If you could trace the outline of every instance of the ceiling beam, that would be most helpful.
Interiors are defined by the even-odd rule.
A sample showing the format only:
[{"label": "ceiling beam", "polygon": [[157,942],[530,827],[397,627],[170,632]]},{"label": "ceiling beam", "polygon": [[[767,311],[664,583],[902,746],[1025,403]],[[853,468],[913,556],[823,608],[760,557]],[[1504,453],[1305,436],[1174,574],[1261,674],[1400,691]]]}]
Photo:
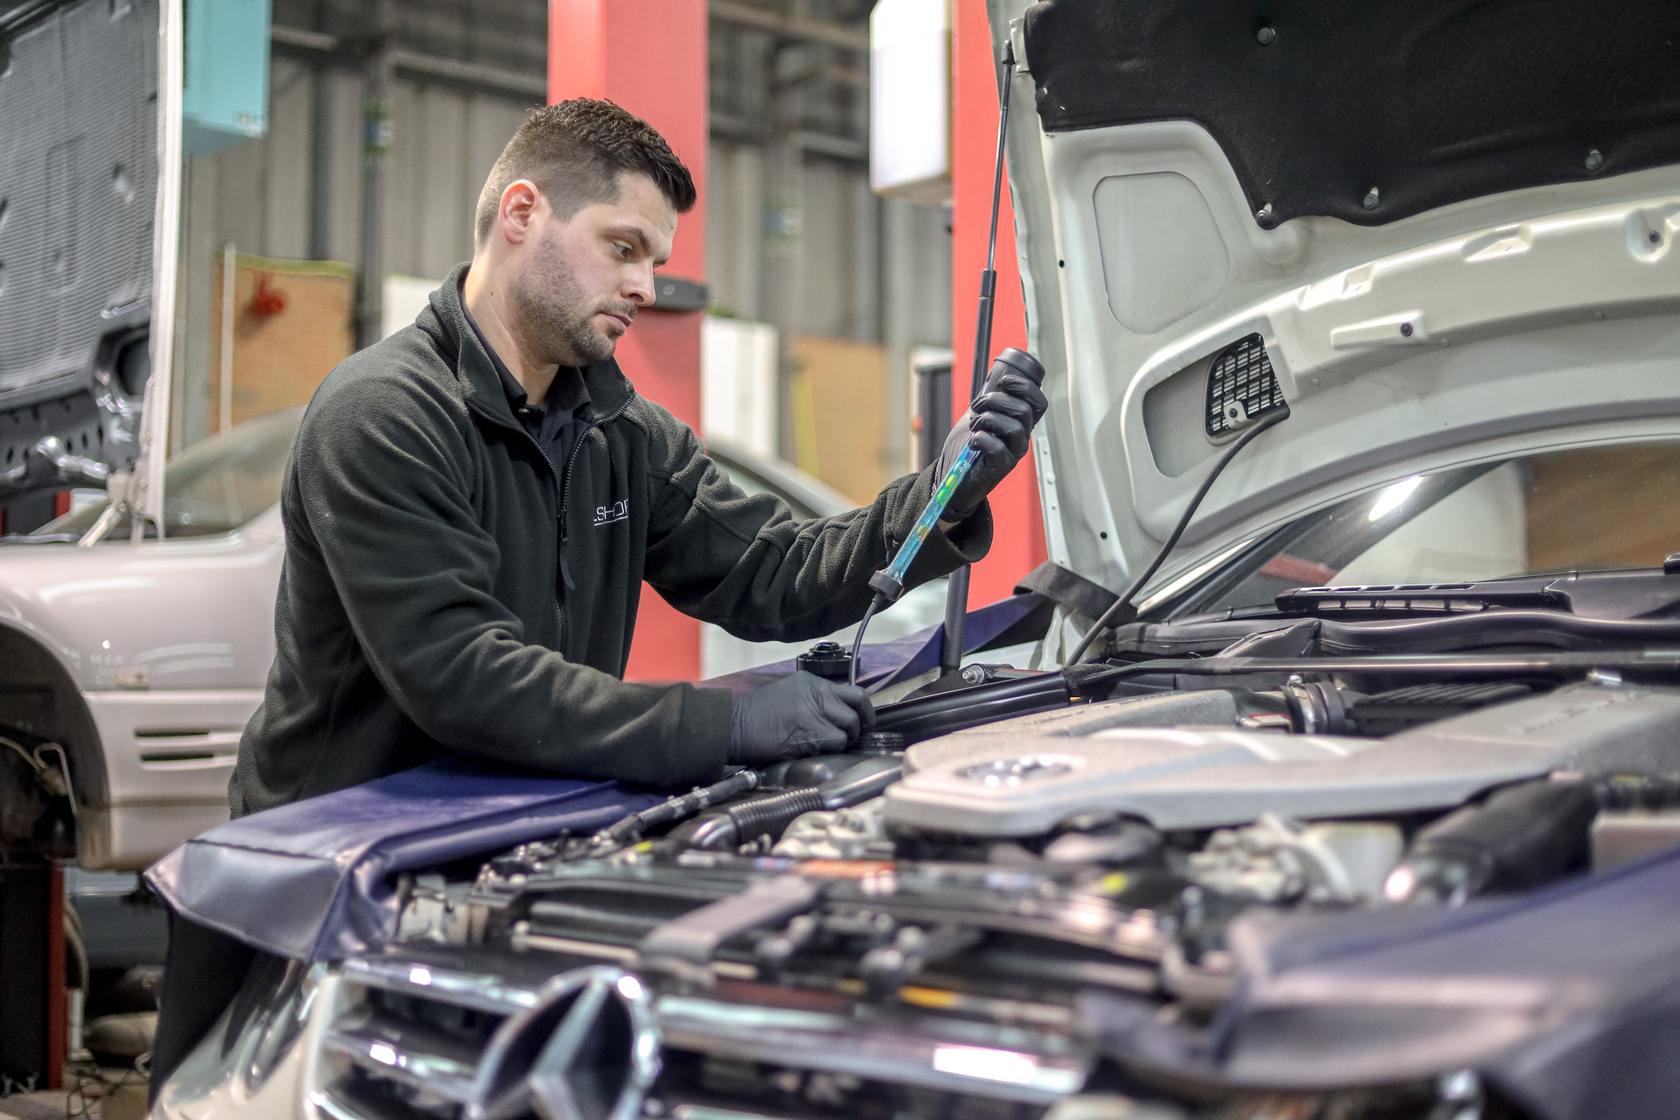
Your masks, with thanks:
[{"label": "ceiling beam", "polygon": [[[390,64],[398,74],[423,81],[467,87],[534,104],[546,101],[547,83],[545,75],[521,73],[493,66],[430,55],[403,49],[392,49],[389,53]],[[357,44],[333,35],[275,24],[271,26],[271,42],[291,52],[308,56],[324,56],[339,64],[350,66],[358,63]]]},{"label": "ceiling beam", "polygon": [[869,36],[866,29],[823,21],[792,18],[736,0],[709,0],[708,11],[713,21],[764,31],[782,39],[821,43],[845,49],[863,52],[869,51]]}]

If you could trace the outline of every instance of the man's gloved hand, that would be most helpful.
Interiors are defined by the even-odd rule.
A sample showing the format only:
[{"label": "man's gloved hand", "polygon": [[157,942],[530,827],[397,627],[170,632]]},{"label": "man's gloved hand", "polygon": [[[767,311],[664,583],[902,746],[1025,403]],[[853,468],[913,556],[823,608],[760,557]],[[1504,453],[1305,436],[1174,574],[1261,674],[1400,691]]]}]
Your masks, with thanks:
[{"label": "man's gloved hand", "polygon": [[734,700],[728,763],[755,766],[821,753],[838,753],[856,739],[861,729],[874,725],[874,710],[863,688],[834,683],[802,670]]},{"label": "man's gloved hand", "polygon": [[942,450],[935,486],[947,473],[972,438],[980,453],[948,503],[942,520],[954,523],[966,519],[1028,451],[1030,433],[1047,408],[1047,401],[1040,388],[1045,372],[1036,359],[1020,349],[1009,348],[1002,351],[992,365],[980,396],[951,430]]}]

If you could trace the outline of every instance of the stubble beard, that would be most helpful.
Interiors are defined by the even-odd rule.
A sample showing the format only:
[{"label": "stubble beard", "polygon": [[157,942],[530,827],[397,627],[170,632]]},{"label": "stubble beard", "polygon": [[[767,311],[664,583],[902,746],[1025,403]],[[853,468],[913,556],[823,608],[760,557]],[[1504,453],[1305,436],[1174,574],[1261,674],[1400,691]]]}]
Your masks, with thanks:
[{"label": "stubble beard", "polygon": [[607,310],[633,321],[636,309],[627,301],[594,302],[583,291],[571,270],[567,268],[551,234],[510,293],[523,348],[536,361],[561,365],[586,365],[613,357],[617,342],[593,326],[594,315]]}]

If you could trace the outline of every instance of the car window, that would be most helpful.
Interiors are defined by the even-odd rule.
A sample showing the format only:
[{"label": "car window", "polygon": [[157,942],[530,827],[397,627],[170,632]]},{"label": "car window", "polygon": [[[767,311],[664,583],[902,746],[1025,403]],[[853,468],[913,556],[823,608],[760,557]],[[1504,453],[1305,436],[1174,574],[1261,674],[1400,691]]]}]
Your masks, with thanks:
[{"label": "car window", "polygon": [[1408,585],[1474,581],[1552,571],[1661,565],[1667,556],[1680,550],[1680,443],[1665,441],[1566,450],[1407,478],[1304,517],[1265,538],[1169,607],[1172,616],[1270,603],[1280,593],[1301,586]]},{"label": "car window", "polygon": [[[299,408],[252,419],[202,441],[171,460],[166,467],[164,520],[166,537],[199,537],[225,533],[240,527],[278,502],[285,464],[303,414]],[[37,535],[85,533],[105,510],[109,502],[103,499],[71,512],[37,530]],[[130,530],[127,516],[111,530],[110,538],[125,538]]]}]

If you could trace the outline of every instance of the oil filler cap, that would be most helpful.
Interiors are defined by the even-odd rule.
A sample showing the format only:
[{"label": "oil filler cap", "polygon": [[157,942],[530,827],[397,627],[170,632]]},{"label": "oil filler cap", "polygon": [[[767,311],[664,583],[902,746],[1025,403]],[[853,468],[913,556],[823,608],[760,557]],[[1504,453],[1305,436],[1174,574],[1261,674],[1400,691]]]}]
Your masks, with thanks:
[{"label": "oil filler cap", "polygon": [[844,683],[848,682],[853,656],[838,643],[824,640],[796,658],[796,669],[830,680]]}]

